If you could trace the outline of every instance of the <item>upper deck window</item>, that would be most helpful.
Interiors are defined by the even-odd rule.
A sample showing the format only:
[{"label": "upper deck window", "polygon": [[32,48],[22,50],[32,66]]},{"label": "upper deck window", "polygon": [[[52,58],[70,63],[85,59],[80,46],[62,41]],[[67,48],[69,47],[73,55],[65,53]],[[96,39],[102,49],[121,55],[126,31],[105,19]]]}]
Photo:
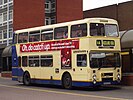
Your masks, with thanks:
[{"label": "upper deck window", "polygon": [[117,25],[113,24],[106,24],[105,27],[105,32],[107,36],[112,36],[117,37],[118,35],[118,30]]},{"label": "upper deck window", "polygon": [[93,36],[104,36],[104,24],[98,23],[91,23],[90,26],[90,35]]},{"label": "upper deck window", "polygon": [[68,27],[66,26],[62,27],[59,27],[54,29],[54,39],[61,39],[68,38]]},{"label": "upper deck window", "polygon": [[14,34],[13,37],[13,44],[16,44],[17,42],[17,34]]},{"label": "upper deck window", "polygon": [[35,32],[30,32],[29,35],[29,42],[41,41],[40,40],[40,31],[33,31]]},{"label": "upper deck window", "polygon": [[49,29],[45,30],[42,30],[41,33],[41,41],[50,40],[54,39],[53,38],[53,29]]},{"label": "upper deck window", "polygon": [[71,28],[71,38],[78,37],[82,37],[87,36],[87,24],[85,23],[86,24],[82,24],[72,25]]},{"label": "upper deck window", "polygon": [[18,43],[24,43],[28,42],[28,33],[26,32],[22,33],[21,32],[18,36]]}]

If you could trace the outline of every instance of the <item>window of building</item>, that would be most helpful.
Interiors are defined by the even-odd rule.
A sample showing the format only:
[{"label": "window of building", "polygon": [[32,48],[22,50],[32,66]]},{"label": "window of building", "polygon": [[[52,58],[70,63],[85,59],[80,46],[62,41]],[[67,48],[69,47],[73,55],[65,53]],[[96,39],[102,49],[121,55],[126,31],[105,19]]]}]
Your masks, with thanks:
[{"label": "window of building", "polygon": [[45,55],[41,56],[41,66],[44,67],[52,67],[53,65],[53,56],[51,55]]},{"label": "window of building", "polygon": [[12,39],[9,39],[9,44],[12,44]]},{"label": "window of building", "polygon": [[98,23],[91,23],[90,26],[90,35],[93,36],[104,36],[105,35],[104,32],[105,34],[104,29],[104,24]]},{"label": "window of building", "polygon": [[50,17],[46,17],[45,20],[45,25],[50,25],[51,24],[51,20]]},{"label": "window of building", "polygon": [[9,2],[13,1],[14,0],[9,0]]},{"label": "window of building", "polygon": [[3,39],[6,39],[7,37],[7,30],[3,30]]},{"label": "window of building", "polygon": [[33,31],[35,32],[30,32],[29,35],[29,42],[41,41],[40,40],[40,31]]},{"label": "window of building", "polygon": [[3,0],[0,0],[0,5],[4,4],[3,3]]},{"label": "window of building", "polygon": [[51,24],[55,24],[56,22],[56,17],[54,16],[52,17],[51,18]]},{"label": "window of building", "polygon": [[7,21],[7,12],[4,12],[3,15],[3,21]]},{"label": "window of building", "polygon": [[51,11],[52,13],[55,12],[56,4],[55,5],[55,0],[51,3]]},{"label": "window of building", "polygon": [[7,40],[5,40],[4,39],[3,44],[6,44],[7,42]]},{"label": "window of building", "polygon": [[45,30],[42,30],[41,33],[41,41],[50,40],[54,39],[53,38],[53,29],[49,29]]},{"label": "window of building", "polygon": [[27,56],[23,56],[22,59],[22,65],[23,67],[27,67],[28,63],[27,65],[27,59],[28,61]]},{"label": "window of building", "polygon": [[80,67],[86,67],[87,65],[87,55],[85,54],[78,54],[77,57],[77,66]]},{"label": "window of building", "polygon": [[87,36],[87,24],[86,23],[84,24],[72,25],[71,28],[71,36],[72,38],[77,37],[82,37]]},{"label": "window of building", "polygon": [[11,27],[9,30],[9,38],[12,38],[13,34],[13,29]]},{"label": "window of building", "polygon": [[4,22],[3,21],[2,17],[2,13],[0,13],[0,23]]},{"label": "window of building", "polygon": [[7,3],[7,0],[4,0],[4,4]]},{"label": "window of building", "polygon": [[62,27],[59,27],[54,29],[54,39],[61,39],[68,38],[68,27],[66,26]]},{"label": "window of building", "polygon": [[20,33],[18,36],[18,43],[24,43],[28,42],[28,33],[26,32],[24,33]]},{"label": "window of building", "polygon": [[39,67],[39,56],[29,56],[29,67]]},{"label": "window of building", "polygon": [[13,19],[13,11],[11,9],[9,12],[9,20]]},{"label": "window of building", "polygon": [[46,1],[45,4],[45,13],[50,13],[51,11],[50,12],[51,8],[51,1]]},{"label": "window of building", "polygon": [[0,30],[0,39],[2,39],[2,30]]}]

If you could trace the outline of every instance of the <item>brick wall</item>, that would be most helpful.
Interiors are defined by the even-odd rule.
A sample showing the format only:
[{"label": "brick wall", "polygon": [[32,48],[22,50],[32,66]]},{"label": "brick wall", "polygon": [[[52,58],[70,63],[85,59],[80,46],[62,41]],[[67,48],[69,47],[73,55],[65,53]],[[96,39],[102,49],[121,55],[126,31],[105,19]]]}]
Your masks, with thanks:
[{"label": "brick wall", "polygon": [[22,29],[31,27],[40,26],[44,25],[44,18],[45,20],[44,15],[45,15],[44,10],[45,6],[44,8],[44,0],[14,0],[14,6],[13,10],[14,8],[13,15],[13,26],[14,30]]},{"label": "brick wall", "polygon": [[82,2],[84,1],[80,0],[56,0],[56,6],[57,4],[56,9],[57,10],[56,13],[57,23],[70,21],[75,20],[82,19],[83,17],[83,13],[82,9],[83,7],[83,3]]}]

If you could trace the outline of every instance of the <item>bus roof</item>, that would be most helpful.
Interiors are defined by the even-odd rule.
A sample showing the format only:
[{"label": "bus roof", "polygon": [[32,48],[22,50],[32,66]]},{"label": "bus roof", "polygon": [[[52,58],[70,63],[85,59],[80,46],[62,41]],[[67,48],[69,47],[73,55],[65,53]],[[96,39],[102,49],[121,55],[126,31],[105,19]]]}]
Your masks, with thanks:
[{"label": "bus roof", "polygon": [[78,24],[83,23],[93,22],[94,24],[94,22],[97,23],[108,23],[117,24],[117,21],[113,19],[105,18],[85,18],[85,19],[73,21],[60,23],[49,25],[36,27],[24,29],[14,31],[16,32],[14,33],[19,33],[33,31],[45,29],[48,29],[57,27],[66,26]]}]

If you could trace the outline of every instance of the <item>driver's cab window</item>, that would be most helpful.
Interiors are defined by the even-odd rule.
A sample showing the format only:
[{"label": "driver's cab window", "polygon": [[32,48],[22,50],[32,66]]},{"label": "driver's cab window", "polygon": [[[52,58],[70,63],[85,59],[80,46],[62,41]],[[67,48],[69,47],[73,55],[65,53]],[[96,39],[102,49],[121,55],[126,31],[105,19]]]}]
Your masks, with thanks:
[{"label": "driver's cab window", "polygon": [[77,54],[77,66],[80,67],[86,67],[87,65],[87,55],[85,54]]}]

